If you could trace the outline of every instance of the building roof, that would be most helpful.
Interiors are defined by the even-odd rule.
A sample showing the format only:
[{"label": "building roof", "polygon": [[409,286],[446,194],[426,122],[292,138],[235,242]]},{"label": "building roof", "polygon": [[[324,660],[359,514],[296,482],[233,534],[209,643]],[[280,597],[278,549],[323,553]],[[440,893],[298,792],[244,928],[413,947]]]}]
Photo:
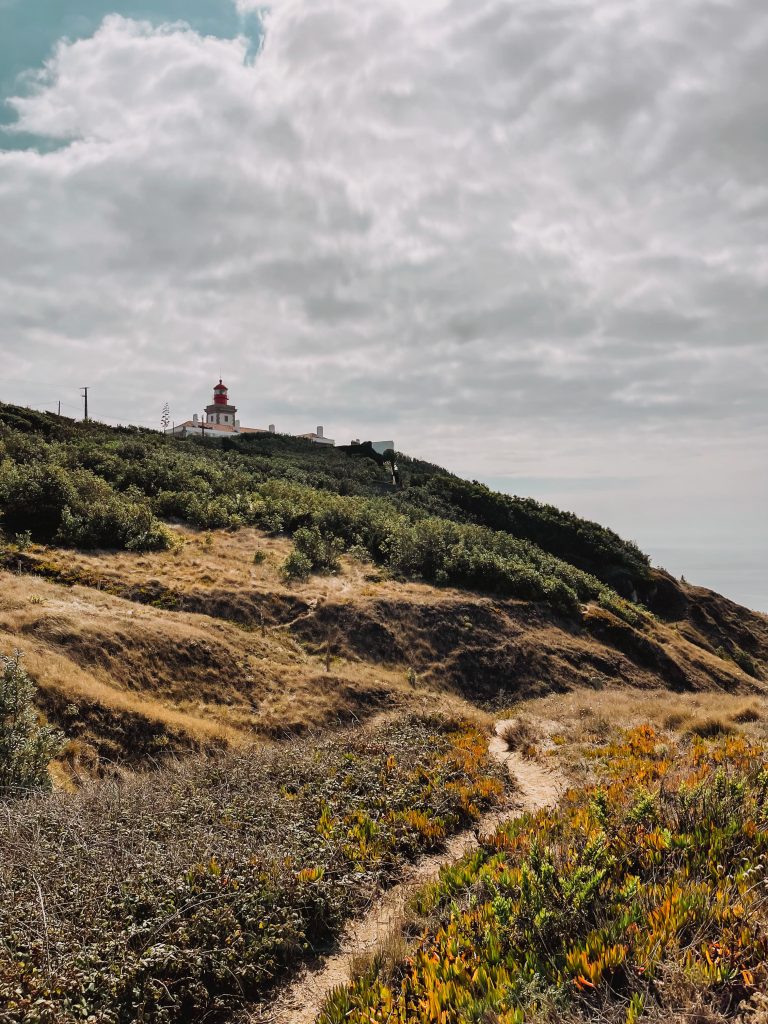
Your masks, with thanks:
[{"label": "building roof", "polygon": [[188,420],[175,425],[174,429],[177,430],[181,428],[193,428],[202,431],[208,432],[213,431],[221,433],[271,433],[267,428],[236,427],[230,424],[209,424],[202,420]]},{"label": "building roof", "polygon": [[316,432],[308,432],[295,435],[295,436],[301,439],[316,441],[330,445],[335,445],[335,440],[326,436],[325,434],[319,434]]}]

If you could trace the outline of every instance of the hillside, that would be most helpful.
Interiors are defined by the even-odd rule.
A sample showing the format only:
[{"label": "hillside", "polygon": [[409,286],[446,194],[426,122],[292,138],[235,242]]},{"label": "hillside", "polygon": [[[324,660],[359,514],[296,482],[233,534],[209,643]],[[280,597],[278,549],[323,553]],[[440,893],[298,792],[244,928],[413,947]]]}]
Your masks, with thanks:
[{"label": "hillside", "polygon": [[418,461],[398,455],[403,485],[395,489],[382,459],[271,434],[221,443],[172,440],[150,431],[73,422],[4,405],[0,410],[0,524],[3,530],[0,642],[5,653],[18,649],[37,684],[42,708],[68,735],[70,768],[88,773],[106,761],[138,763],[166,752],[237,744],[252,734],[283,737],[407,703],[423,690],[453,693],[484,704],[579,687],[666,687],[681,691],[763,692],[768,661],[768,620],[710,592],[674,580],[612,531],[536,502],[501,495]]},{"label": "hillside", "polygon": [[[27,750],[13,745],[17,718],[31,735],[45,720],[63,735],[40,769],[43,792],[3,791],[0,839],[0,1020],[21,1024],[236,1022],[240,1024],[337,1024],[341,1021],[607,1021],[674,1020],[756,1022],[768,958],[759,883],[768,818],[767,618],[653,568],[640,550],[608,529],[532,501],[509,497],[399,454],[400,487],[383,459],[364,447],[342,451],[270,434],[226,443],[179,441],[134,428],[112,429],[0,406],[0,641],[1,669],[0,766]],[[36,709],[18,703],[24,691],[34,695]]]}]

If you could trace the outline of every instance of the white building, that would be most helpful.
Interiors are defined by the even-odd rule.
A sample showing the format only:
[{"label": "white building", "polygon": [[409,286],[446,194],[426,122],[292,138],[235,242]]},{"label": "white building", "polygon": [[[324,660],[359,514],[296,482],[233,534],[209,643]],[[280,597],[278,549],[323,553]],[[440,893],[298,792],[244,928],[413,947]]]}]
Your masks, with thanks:
[{"label": "white building", "polygon": [[[166,429],[165,433],[182,438],[193,436],[203,436],[218,439],[228,436],[259,433],[276,433],[275,424],[270,424],[267,428],[243,427],[237,417],[237,408],[229,402],[228,387],[219,379],[213,390],[213,402],[205,407],[202,417],[195,413],[191,419]],[[318,426],[316,431],[297,436],[315,443],[334,446],[335,440],[325,437],[323,426]]]},{"label": "white building", "polygon": [[228,387],[220,380],[213,390],[213,402],[206,407],[202,418],[196,412],[191,419],[167,429],[165,433],[184,438],[190,436],[205,436],[217,438],[243,434],[275,432],[275,426],[271,425],[267,428],[242,427],[237,417],[237,408],[229,402]]},{"label": "white building", "polygon": [[318,425],[316,431],[298,435],[298,437],[311,441],[318,444],[333,446],[335,445],[335,440],[325,437],[323,426]]},{"label": "white building", "polygon": [[382,456],[387,450],[395,450],[395,443],[391,439],[386,441],[382,441],[372,442],[372,449]]}]

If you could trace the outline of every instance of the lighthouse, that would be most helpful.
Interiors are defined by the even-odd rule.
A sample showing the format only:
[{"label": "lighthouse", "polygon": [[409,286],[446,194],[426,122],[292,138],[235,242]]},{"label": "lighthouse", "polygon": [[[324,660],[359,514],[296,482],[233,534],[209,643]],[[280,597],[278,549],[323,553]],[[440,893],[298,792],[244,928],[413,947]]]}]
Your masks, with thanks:
[{"label": "lighthouse", "polygon": [[220,380],[213,390],[213,402],[205,408],[207,424],[226,425],[232,427],[236,426],[236,406],[229,404],[228,387]]},{"label": "lighthouse", "polygon": [[[242,427],[237,417],[237,409],[229,400],[228,388],[220,378],[213,390],[213,400],[205,409],[201,419],[196,412],[190,419],[166,428],[165,433],[181,438],[192,437],[201,437],[212,440],[219,440],[240,435],[276,433],[273,423],[266,428],[252,427]],[[317,431],[297,436],[321,445],[333,446],[336,442],[324,436],[323,426],[318,426]]]}]

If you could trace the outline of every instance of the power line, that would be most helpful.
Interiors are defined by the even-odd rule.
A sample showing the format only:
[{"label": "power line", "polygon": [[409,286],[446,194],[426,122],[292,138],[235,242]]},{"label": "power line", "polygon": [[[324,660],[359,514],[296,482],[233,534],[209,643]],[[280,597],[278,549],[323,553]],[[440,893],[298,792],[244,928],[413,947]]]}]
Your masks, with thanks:
[{"label": "power line", "polygon": [[[95,421],[118,426],[145,426],[154,427],[156,420],[147,418],[137,419],[133,414],[118,414],[113,417],[96,415]],[[68,415],[75,420],[80,410],[69,403],[61,402],[57,400],[58,414]],[[45,411],[54,412],[47,408],[43,402],[35,403],[16,403],[23,404],[28,408],[41,408]],[[92,386],[88,386],[88,391],[92,391]],[[88,416],[93,421],[94,417]]]},{"label": "power line", "polygon": [[[72,418],[77,418],[78,412],[77,408],[69,402],[60,400],[60,393],[74,390],[77,385],[24,378],[19,378],[0,376],[0,382],[9,383],[21,383],[35,386],[40,385],[57,388],[56,392],[42,392],[36,391],[34,402],[18,403],[34,407],[45,407],[47,401],[54,400],[60,416],[63,409],[65,415],[71,414]],[[132,413],[124,415],[118,412],[116,416],[97,416],[98,421],[121,425],[130,424],[155,426],[155,419],[136,419]],[[86,419],[90,418],[88,402],[93,386],[80,386],[81,396],[83,400],[83,412]],[[129,389],[125,388],[115,388],[110,384],[104,389],[108,393],[113,391],[127,393]],[[97,385],[97,391],[101,392],[101,387]]]}]

